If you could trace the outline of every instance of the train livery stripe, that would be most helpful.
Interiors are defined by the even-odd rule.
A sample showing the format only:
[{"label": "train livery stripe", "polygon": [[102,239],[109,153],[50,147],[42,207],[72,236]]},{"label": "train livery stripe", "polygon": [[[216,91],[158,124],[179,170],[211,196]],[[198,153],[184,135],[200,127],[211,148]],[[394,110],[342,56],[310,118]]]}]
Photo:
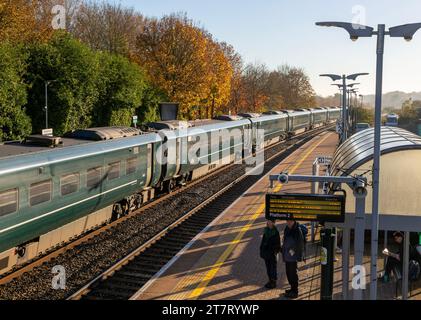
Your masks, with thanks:
[{"label": "train livery stripe", "polygon": [[4,229],[0,230],[0,234],[4,233],[11,230],[15,229],[21,226],[32,222],[58,212],[64,210],[82,203],[96,198],[114,191],[128,186],[137,184],[138,180],[134,180],[130,182],[120,186],[106,191],[96,195],[90,197],[71,204],[44,214],[22,222]]}]

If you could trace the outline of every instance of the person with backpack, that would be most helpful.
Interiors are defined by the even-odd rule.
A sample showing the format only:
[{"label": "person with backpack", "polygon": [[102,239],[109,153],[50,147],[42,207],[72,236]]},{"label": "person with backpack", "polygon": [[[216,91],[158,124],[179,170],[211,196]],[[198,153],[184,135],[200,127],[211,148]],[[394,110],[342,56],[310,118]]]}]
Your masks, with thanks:
[{"label": "person with backpack", "polygon": [[266,269],[269,280],[269,282],[264,286],[268,289],[272,289],[276,288],[277,282],[277,255],[280,251],[280,235],[277,229],[275,224],[275,220],[267,220],[267,225],[265,228],[260,247],[260,254],[261,258],[265,260]]},{"label": "person with backpack", "polygon": [[305,246],[307,231],[306,227],[304,225],[300,225],[298,222],[291,220],[292,221],[287,221],[287,225],[284,230],[283,241],[281,250],[283,259],[285,263],[285,267],[287,278],[291,288],[285,291],[285,297],[295,299],[298,297],[298,271],[297,273],[298,266],[298,262],[305,261]]}]

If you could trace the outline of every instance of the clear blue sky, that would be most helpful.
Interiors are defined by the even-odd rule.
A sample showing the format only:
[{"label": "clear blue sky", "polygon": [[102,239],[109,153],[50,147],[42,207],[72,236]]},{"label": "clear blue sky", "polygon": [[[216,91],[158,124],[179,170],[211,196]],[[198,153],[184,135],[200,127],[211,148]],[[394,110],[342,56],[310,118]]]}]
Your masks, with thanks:
[{"label": "clear blue sky", "polygon": [[[284,63],[304,68],[310,77],[313,86],[318,94],[327,95],[334,93],[338,90],[330,86],[330,80],[317,77],[321,73],[341,73],[370,72],[370,76],[360,80],[362,94],[373,94],[375,89],[375,38],[364,38],[352,43],[345,31],[340,29],[316,27],[314,23],[318,21],[344,21],[355,22],[359,18],[365,19],[364,24],[374,26],[380,23],[385,23],[386,27],[415,22],[421,22],[421,0],[415,0],[282,0],[214,0],[210,1],[190,0],[121,0],[122,5],[133,7],[144,15],[157,17],[174,12],[186,12],[188,16],[206,28],[218,39],[231,43],[247,62],[262,62],[273,68]],[[421,29],[412,42],[407,42],[402,39],[387,38],[385,51],[384,92],[399,90],[407,92],[421,91]]]}]

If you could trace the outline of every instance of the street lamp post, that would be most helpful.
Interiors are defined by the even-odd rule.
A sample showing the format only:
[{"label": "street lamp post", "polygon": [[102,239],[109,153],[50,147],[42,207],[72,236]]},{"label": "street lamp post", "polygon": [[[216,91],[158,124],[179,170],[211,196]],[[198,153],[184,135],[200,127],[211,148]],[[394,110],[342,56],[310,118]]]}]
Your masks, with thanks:
[{"label": "street lamp post", "polygon": [[354,93],[355,95],[355,99],[354,116],[354,133],[356,129],[357,119],[358,103],[358,100],[359,90],[357,89],[356,88]]},{"label": "street lamp post", "polygon": [[52,83],[58,81],[56,80],[46,80],[45,82],[44,80],[45,90],[45,108],[44,106],[45,112],[45,117],[46,127],[44,128],[48,129],[48,86]]},{"label": "street lamp post", "polygon": [[375,118],[374,156],[373,167],[373,186],[372,209],[372,216],[371,253],[371,265],[370,299],[377,300],[377,264],[379,220],[379,179],[380,161],[381,123],[382,95],[383,66],[384,46],[384,40],[386,35],[403,38],[408,41],[412,40],[413,36],[421,27],[421,23],[406,24],[390,28],[386,32],[385,24],[378,24],[378,30],[376,31],[372,27],[356,24],[344,22],[319,22],[315,25],[329,27],[337,27],[345,29],[349,33],[351,40],[356,41],[360,37],[368,37],[377,36],[377,49],[376,78]]},{"label": "street lamp post", "polygon": [[332,79],[332,81],[342,80],[342,84],[332,84],[337,86],[342,89],[342,125],[341,144],[347,140],[348,136],[348,117],[347,94],[347,87],[351,87],[360,83],[347,84],[347,80],[351,80],[355,81],[359,76],[367,75],[370,73],[357,73],[355,74],[348,75],[326,74],[321,74],[320,77],[328,77]]}]

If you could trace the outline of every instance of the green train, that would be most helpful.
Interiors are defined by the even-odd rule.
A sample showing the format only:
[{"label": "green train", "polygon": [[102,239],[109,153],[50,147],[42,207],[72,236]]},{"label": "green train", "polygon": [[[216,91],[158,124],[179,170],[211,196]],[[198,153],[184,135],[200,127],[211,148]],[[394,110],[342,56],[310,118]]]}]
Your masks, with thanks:
[{"label": "green train", "polygon": [[[15,266],[25,263],[50,250],[98,226],[119,218],[140,207],[160,193],[169,192],[177,186],[199,178],[222,166],[242,159],[260,147],[272,144],[296,133],[336,121],[340,116],[340,108],[323,108],[316,110],[303,110],[292,112],[277,112],[262,115],[224,116],[211,120],[202,120],[187,122],[173,121],[150,123],[146,132],[133,128],[114,127],[85,129],[72,132],[61,138],[53,137],[31,136],[24,142],[15,142],[0,144],[0,275],[8,272]],[[265,132],[259,137],[258,132]]]}]

